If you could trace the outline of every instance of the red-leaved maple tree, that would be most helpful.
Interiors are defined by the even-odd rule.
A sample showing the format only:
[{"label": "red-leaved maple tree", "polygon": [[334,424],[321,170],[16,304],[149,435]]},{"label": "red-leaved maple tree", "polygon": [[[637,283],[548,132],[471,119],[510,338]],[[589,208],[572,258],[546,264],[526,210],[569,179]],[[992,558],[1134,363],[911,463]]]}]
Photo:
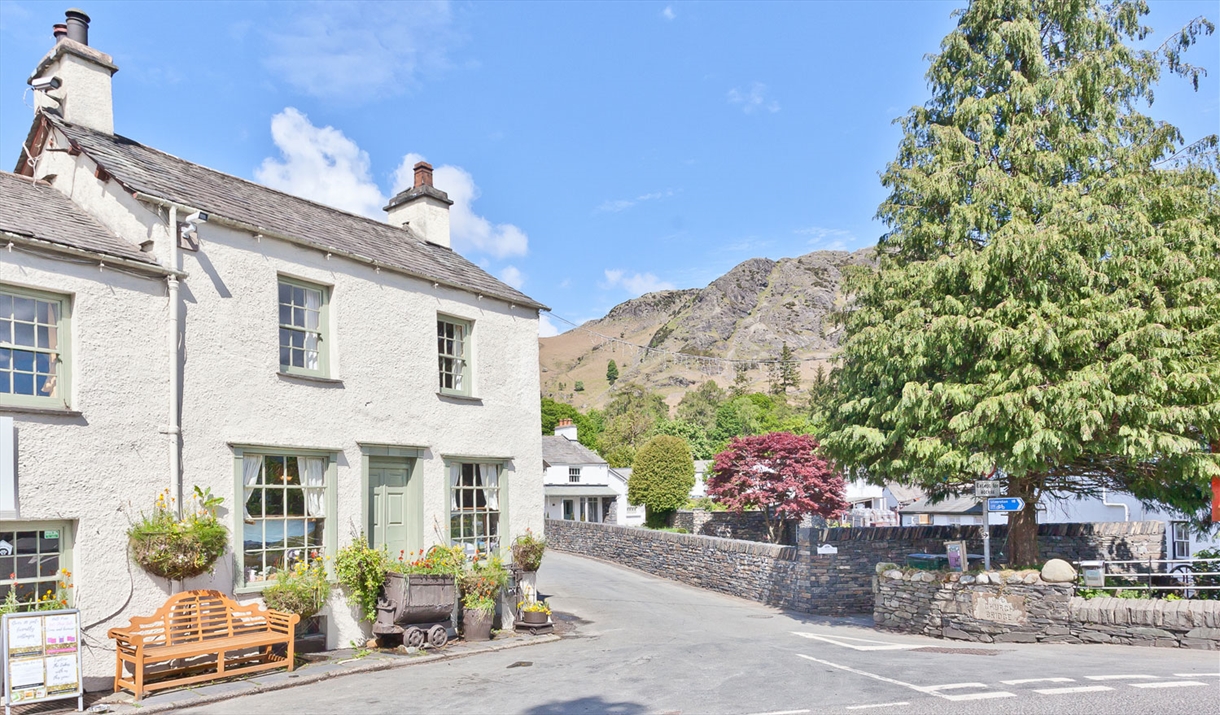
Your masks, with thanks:
[{"label": "red-leaved maple tree", "polygon": [[726,450],[716,455],[713,474],[708,478],[707,491],[712,498],[736,512],[757,508],[763,512],[771,541],[776,544],[781,540],[785,522],[799,520],[808,513],[828,518],[837,517],[849,507],[844,497],[845,480],[832,464],[818,453],[819,444],[813,437],[782,432],[774,432],[764,435],[740,437],[731,440]]}]

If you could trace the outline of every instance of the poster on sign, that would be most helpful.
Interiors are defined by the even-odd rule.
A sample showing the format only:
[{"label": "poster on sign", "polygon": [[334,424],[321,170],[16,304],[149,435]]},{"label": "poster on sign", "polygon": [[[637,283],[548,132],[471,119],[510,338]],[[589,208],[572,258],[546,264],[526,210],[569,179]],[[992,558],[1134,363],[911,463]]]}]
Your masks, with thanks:
[{"label": "poster on sign", "polygon": [[3,670],[3,703],[7,715],[12,705],[26,705],[44,701],[76,697],[78,710],[83,709],[83,692],[81,676],[80,626],[79,613],[76,609],[63,609],[52,611],[11,613],[0,616],[0,664]]}]

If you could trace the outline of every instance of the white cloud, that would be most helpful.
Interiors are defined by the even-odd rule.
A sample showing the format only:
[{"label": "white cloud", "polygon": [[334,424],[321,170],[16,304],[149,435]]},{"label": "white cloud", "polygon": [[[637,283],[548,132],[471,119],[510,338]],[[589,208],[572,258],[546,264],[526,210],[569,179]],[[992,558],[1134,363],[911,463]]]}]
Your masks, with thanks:
[{"label": "white cloud", "polygon": [[448,52],[458,39],[449,2],[439,1],[406,3],[320,2],[294,7],[282,15],[290,17],[283,30],[267,34],[269,53],[264,59],[265,66],[296,89],[309,95],[351,102],[374,99],[379,95],[400,93],[418,84],[421,76],[449,66]]},{"label": "white cloud", "polygon": [[539,337],[552,337],[557,335],[561,332],[550,319],[548,315],[544,313],[539,313]]},{"label": "white cloud", "polygon": [[846,250],[849,242],[855,240],[854,234],[846,230],[813,226],[793,231],[797,234],[810,236],[807,245],[818,250]]},{"label": "white cloud", "polygon": [[312,125],[307,116],[291,106],[273,116],[271,123],[272,138],[280,153],[280,159],[267,157],[253,173],[256,180],[272,188],[351,212],[381,219],[385,199],[371,177],[369,156],[341,131],[329,126],[320,128]]},{"label": "white cloud", "polygon": [[621,287],[634,296],[642,295],[646,293],[663,290],[672,290],[675,286],[668,282],[660,280],[657,276],[651,273],[629,273],[620,269],[608,269],[603,272],[606,279],[605,288]]},{"label": "white cloud", "polygon": [[[473,212],[472,204],[481,194],[470,173],[459,167],[447,165],[434,168],[434,186],[445,192],[454,203],[450,209],[451,240],[454,249],[459,251],[472,250],[493,255],[498,258],[513,256],[525,256],[528,252],[528,236],[523,230],[512,224],[493,224],[487,219]],[[412,153],[406,155],[395,173],[394,194],[413,185],[413,165],[423,159],[420,155]]]},{"label": "white cloud", "polygon": [[[266,158],[254,172],[255,179],[264,185],[324,204],[384,221],[386,216],[382,210],[388,199],[372,179],[369,155],[339,130],[332,127],[316,127],[297,109],[290,107],[273,116],[271,124],[272,138],[280,152],[280,158]],[[527,255],[528,235],[513,224],[494,224],[473,212],[472,203],[481,194],[470,173],[460,167],[445,165],[434,169],[434,184],[454,201],[450,209],[451,241],[456,251],[488,254],[496,258]],[[407,153],[394,172],[392,195],[414,185],[414,164],[424,159],[419,154]],[[485,269],[490,264],[484,259],[476,259]],[[524,280],[518,270],[517,279]]]},{"label": "white cloud", "polygon": [[661,13],[661,16],[665,19],[671,21],[676,18],[676,14],[672,6],[666,6]]},{"label": "white cloud", "polygon": [[521,289],[525,282],[525,277],[519,269],[511,265],[509,265],[502,269],[498,277],[500,280],[516,289]]},{"label": "white cloud", "polygon": [[744,91],[738,88],[731,89],[727,95],[729,103],[739,105],[746,114],[750,114],[756,111],[762,110],[772,113],[780,111],[780,106],[778,102],[767,97],[767,86],[759,82],[755,82],[750,85],[749,89]]},{"label": "white cloud", "polygon": [[672,197],[674,193],[673,189],[640,195],[632,199],[607,200],[597,207],[596,212],[619,212],[630,208],[638,203]]}]

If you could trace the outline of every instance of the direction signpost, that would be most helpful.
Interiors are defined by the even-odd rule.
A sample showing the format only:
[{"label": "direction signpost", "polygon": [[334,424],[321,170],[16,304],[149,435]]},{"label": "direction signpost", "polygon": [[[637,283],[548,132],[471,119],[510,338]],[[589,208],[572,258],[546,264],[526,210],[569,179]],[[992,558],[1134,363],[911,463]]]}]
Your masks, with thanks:
[{"label": "direction signpost", "polygon": [[[993,481],[975,481],[975,496],[981,500],[991,497],[999,497],[1002,493],[1002,483]],[[984,504],[983,515],[982,535],[984,551],[984,568],[989,571],[991,567],[990,550],[990,535],[988,511],[987,504]]]},{"label": "direction signpost", "polygon": [[1020,497],[1006,497],[1004,498],[991,498],[987,499],[987,511],[992,512],[1001,512],[1005,513],[1012,512],[1018,512],[1024,509],[1025,503]]}]

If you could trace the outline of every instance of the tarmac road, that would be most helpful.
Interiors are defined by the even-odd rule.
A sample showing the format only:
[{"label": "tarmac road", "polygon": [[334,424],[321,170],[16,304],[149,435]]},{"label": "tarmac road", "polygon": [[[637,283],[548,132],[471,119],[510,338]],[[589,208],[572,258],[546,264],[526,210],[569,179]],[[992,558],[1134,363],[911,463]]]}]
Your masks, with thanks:
[{"label": "tarmac road", "polygon": [[563,615],[568,637],[562,641],[386,671],[335,678],[309,685],[234,699],[195,709],[206,713],[522,713],[532,715],[567,713],[715,713],[789,715],[809,713],[884,713],[951,715],[955,713],[1141,713],[1220,714],[1220,652],[1099,645],[970,644],[874,631],[868,619],[828,619],[789,613],[589,559],[548,551],[539,578],[539,589]]}]

